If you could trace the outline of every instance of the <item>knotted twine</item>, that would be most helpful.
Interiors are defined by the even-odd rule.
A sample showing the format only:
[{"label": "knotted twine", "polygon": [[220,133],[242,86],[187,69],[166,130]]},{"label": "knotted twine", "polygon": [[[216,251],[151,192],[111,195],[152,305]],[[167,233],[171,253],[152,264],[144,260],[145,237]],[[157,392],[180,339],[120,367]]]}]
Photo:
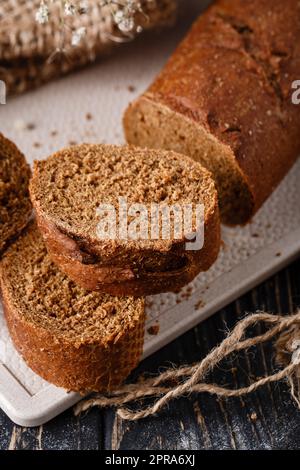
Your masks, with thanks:
[{"label": "knotted twine", "polygon": [[[238,323],[224,341],[209,353],[206,357],[196,364],[168,370],[155,377],[148,378],[142,382],[125,385],[107,395],[97,395],[81,402],[75,407],[75,416],[95,406],[104,407],[120,407],[116,413],[123,419],[134,421],[154,415],[160,411],[173,400],[194,393],[207,393],[221,397],[238,397],[249,394],[268,384],[281,381],[285,379],[289,382],[292,396],[300,409],[299,385],[300,375],[300,309],[296,314],[286,317],[259,312],[246,317]],[[242,351],[274,339],[279,336],[275,345],[278,363],[285,367],[281,370],[257,380],[248,386],[236,389],[226,388],[213,383],[206,383],[205,378],[214,368],[229,355],[236,352]],[[268,331],[255,337],[247,339],[245,335],[248,328],[255,326],[259,321],[269,325]],[[158,399],[155,403],[136,411],[132,411],[122,407],[127,404],[144,400],[150,397]]]}]

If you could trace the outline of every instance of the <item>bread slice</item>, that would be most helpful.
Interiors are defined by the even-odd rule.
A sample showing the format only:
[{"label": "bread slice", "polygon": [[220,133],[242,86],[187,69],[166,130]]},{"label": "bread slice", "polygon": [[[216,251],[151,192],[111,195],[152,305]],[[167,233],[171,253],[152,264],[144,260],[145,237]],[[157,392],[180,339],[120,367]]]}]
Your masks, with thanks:
[{"label": "bread slice", "polygon": [[269,196],[291,167],[300,153],[300,107],[292,103],[292,82],[300,78],[300,4],[298,0],[276,1],[260,0],[218,0],[199,18],[149,89],[127,108],[124,118],[124,127],[128,143],[145,147],[168,149],[188,155],[205,166],[213,174],[219,194],[221,217],[226,224],[234,225],[247,223]]},{"label": "bread slice", "polygon": [[138,363],[142,354],[145,316],[143,299],[123,298],[115,298],[105,294],[87,292],[76,285],[57,269],[50,259],[41,236],[35,223],[31,222],[25,230],[6,252],[0,264],[0,278],[2,295],[6,319],[11,336],[17,349],[31,368],[45,379],[60,387],[79,392],[99,391],[104,392],[109,391],[118,386]]},{"label": "bread slice", "polygon": [[[36,213],[39,227],[43,235],[50,255],[56,264],[77,283],[88,290],[98,290],[115,295],[128,295],[141,296],[176,290],[189,282],[201,271],[207,270],[215,260],[218,254],[220,245],[220,226],[216,190],[209,173],[197,163],[186,157],[171,152],[133,148],[128,146],[120,147],[109,145],[89,145],[85,144],[60,151],[44,161],[35,163],[33,176],[30,186],[31,197]],[[202,203],[205,207],[204,222],[205,228],[203,249],[196,251],[186,251],[185,238],[174,239],[172,232],[169,239],[138,239],[122,238],[117,229],[116,238],[104,240],[97,237],[97,226],[99,219],[96,212],[100,203],[111,204],[117,211],[117,224],[120,229],[118,206],[119,196],[126,197],[128,205],[135,203],[141,203],[150,210],[151,203],[179,204],[188,203]]]},{"label": "bread slice", "polygon": [[24,156],[12,142],[7,139],[0,133],[0,255],[8,244],[26,225],[29,219],[32,209],[28,188],[30,176],[30,169],[27,164]]}]

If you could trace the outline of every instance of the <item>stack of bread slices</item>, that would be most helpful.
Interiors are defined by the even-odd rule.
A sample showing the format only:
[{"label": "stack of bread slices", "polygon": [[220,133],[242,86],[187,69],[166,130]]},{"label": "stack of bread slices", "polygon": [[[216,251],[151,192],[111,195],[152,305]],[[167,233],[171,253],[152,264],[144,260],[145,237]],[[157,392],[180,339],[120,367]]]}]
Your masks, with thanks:
[{"label": "stack of bread slices", "polygon": [[[62,150],[35,165],[30,184],[30,171],[23,156],[11,142],[0,135],[0,247],[1,255],[0,278],[3,303],[8,326],[15,345],[31,368],[50,382],[67,389],[81,392],[94,391],[106,392],[118,386],[138,363],[142,354],[145,316],[143,296],[178,290],[212,265],[217,258],[220,247],[220,229],[219,208],[223,222],[232,225],[247,223],[266,200],[300,155],[300,108],[291,102],[291,84],[300,77],[300,5],[298,0],[276,1],[246,0],[218,0],[200,17],[149,90],[128,107],[124,120],[125,133],[129,143],[140,147],[85,144]],[[202,223],[204,239],[201,249],[186,250],[188,237],[171,232],[169,237],[127,238],[120,235],[109,238],[99,238],[97,211],[102,204],[118,210],[120,196],[130,204],[150,208],[152,204],[179,205],[201,205],[203,209]],[[192,234],[199,228],[194,220]],[[117,229],[123,223],[118,218]]]},{"label": "stack of bread slices", "polygon": [[[10,231],[5,224],[1,224],[1,244],[4,248],[0,268],[1,291],[5,314],[10,333],[16,347],[30,367],[48,381],[67,389],[83,393],[91,391],[107,392],[120,385],[139,362],[143,349],[145,310],[144,295],[177,290],[192,280],[201,271],[207,270],[217,258],[220,245],[220,228],[217,193],[209,172],[191,159],[171,151],[142,149],[128,146],[98,145],[83,144],[59,151],[44,161],[35,163],[33,175],[29,186],[30,171],[23,156],[13,144],[1,136],[0,162],[3,169],[1,203],[6,215],[0,218],[11,221]],[[97,209],[100,204],[110,204],[118,210],[118,199],[121,195],[130,204],[143,204],[147,209],[153,203],[159,204],[163,201],[168,204],[201,203],[204,207],[204,243],[202,249],[186,251],[185,238],[153,239],[127,239],[123,238],[101,239],[97,233]],[[35,212],[31,216],[31,203]]]}]

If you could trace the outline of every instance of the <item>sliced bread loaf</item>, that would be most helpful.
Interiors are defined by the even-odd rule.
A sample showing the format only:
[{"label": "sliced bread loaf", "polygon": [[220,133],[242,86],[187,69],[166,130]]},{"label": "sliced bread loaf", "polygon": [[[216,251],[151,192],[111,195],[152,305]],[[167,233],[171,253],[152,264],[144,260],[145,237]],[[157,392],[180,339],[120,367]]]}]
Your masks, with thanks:
[{"label": "sliced bread loaf", "polygon": [[300,4],[298,0],[217,0],[197,21],[147,92],[130,105],[124,117],[125,132],[128,143],[144,147],[169,149],[188,155],[201,163],[212,172],[218,189],[222,220],[228,224],[242,224],[247,223],[276,187],[293,164],[300,153],[300,107],[292,103],[292,83],[300,78]]},{"label": "sliced bread loaf", "polygon": [[[35,163],[34,172],[30,187],[31,198],[36,212],[39,227],[43,235],[50,255],[57,265],[78,284],[89,290],[98,290],[115,295],[129,295],[140,296],[176,290],[191,281],[201,271],[207,270],[216,259],[220,246],[220,229],[217,196],[213,180],[208,172],[196,162],[173,152],[138,149],[130,146],[88,145],[84,144],[60,151],[44,161]],[[161,236],[156,239],[141,236],[136,239],[121,236],[119,229],[125,218],[120,212],[119,197],[125,198],[129,206],[138,203],[151,212],[150,206],[154,203],[167,205],[202,204],[204,208],[204,245],[202,249],[186,251],[186,237],[175,237],[172,229],[169,238],[165,239]],[[116,211],[117,232],[115,238],[101,239],[97,232],[99,221],[97,210],[101,204],[110,204]],[[193,219],[193,233],[198,229],[197,222]],[[130,221],[130,216],[126,223],[126,229]]]},{"label": "sliced bread loaf", "polygon": [[118,386],[138,363],[142,354],[144,330],[144,303],[143,299],[123,298],[115,298],[105,294],[87,292],[76,285],[57,269],[48,256],[43,240],[35,223],[31,222],[18,239],[6,252],[0,264],[0,281],[5,314],[10,333],[16,347],[30,367],[43,378],[56,385],[74,391],[84,392],[95,391],[106,392]]},{"label": "sliced bread loaf", "polygon": [[30,176],[30,169],[23,155],[13,143],[7,139],[0,133],[0,254],[3,252],[9,241],[15,237],[26,225],[29,219],[32,209],[30,201],[28,188]]}]

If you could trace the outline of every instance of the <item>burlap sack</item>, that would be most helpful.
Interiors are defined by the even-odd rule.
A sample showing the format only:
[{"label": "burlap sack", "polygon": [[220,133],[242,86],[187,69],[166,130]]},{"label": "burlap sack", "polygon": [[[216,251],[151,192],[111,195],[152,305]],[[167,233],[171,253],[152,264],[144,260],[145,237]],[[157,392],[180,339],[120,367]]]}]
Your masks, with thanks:
[{"label": "burlap sack", "polygon": [[[19,93],[39,85],[51,79],[83,66],[110,52],[115,47],[125,41],[133,39],[138,33],[135,29],[128,35],[121,32],[113,19],[108,7],[100,7],[100,0],[88,0],[88,9],[86,14],[66,17],[64,27],[60,20],[59,2],[53,6],[49,20],[46,24],[40,24],[36,21],[35,16],[40,4],[40,0],[1,0],[0,5],[0,79],[6,83],[8,94]],[[145,30],[164,27],[173,24],[176,14],[176,0],[140,0],[143,14],[137,13],[134,22]],[[86,34],[77,47],[72,47],[71,41],[72,31],[82,27],[86,27]]]}]

